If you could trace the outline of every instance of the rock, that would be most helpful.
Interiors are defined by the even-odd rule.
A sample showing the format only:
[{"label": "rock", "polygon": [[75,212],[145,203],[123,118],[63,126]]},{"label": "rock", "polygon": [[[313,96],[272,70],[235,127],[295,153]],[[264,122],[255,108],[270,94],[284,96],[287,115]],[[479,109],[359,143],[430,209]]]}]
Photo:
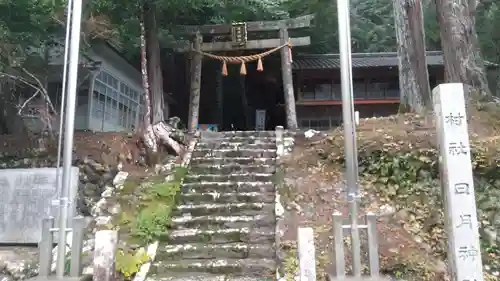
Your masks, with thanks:
[{"label": "rock", "polygon": [[116,203],[109,204],[108,208],[107,209],[108,213],[112,214],[113,215],[119,214],[121,211],[121,207],[119,203],[115,202]]},{"label": "rock", "polygon": [[104,192],[102,193],[101,197],[104,198],[108,198],[112,197],[113,193],[113,189],[111,188],[106,188]]},{"label": "rock", "polygon": [[0,275],[2,279],[7,278],[6,280],[17,280],[30,278],[38,274],[37,261],[38,263],[38,252],[36,248],[28,249],[24,247],[0,247]]},{"label": "rock", "polygon": [[497,230],[490,226],[486,226],[486,227],[480,229],[480,233],[482,238],[487,240],[489,244],[494,245],[499,242],[500,242],[499,238],[497,234]]},{"label": "rock", "polygon": [[98,216],[100,217],[96,217],[95,222],[96,220],[96,227],[103,226],[111,223],[112,219],[112,217],[110,216]]},{"label": "rock", "polygon": [[305,138],[308,139],[312,138],[314,135],[319,134],[319,131],[313,130],[314,129],[310,129],[305,132],[304,133]]},{"label": "rock", "polygon": [[119,171],[115,176],[113,180],[113,184],[115,187],[122,186],[125,182],[129,174],[127,173],[129,172]]},{"label": "rock", "polygon": [[383,204],[385,205],[380,206],[379,211],[379,215],[382,216],[391,216],[396,213],[396,208],[388,204]]},{"label": "rock", "polygon": [[0,281],[11,281],[15,280],[10,276],[5,274],[1,274],[0,272]]}]

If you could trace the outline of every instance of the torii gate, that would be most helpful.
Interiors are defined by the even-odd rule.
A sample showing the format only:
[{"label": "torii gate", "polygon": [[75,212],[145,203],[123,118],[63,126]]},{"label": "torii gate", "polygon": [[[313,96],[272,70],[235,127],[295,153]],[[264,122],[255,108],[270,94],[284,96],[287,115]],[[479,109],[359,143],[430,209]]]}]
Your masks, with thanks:
[{"label": "torii gate", "polygon": [[[291,29],[297,29],[310,27],[314,15],[307,15],[298,18],[272,21],[260,21],[226,24],[222,24],[195,26],[179,26],[178,29],[182,32],[194,36],[193,42],[183,42],[176,50],[180,52],[192,52],[191,71],[189,112],[188,127],[189,131],[193,131],[197,130],[199,115],[199,110],[201,78],[202,56],[206,56],[223,61],[225,66],[226,63],[242,63],[242,73],[246,72],[245,63],[254,60],[259,60],[259,65],[258,70],[262,70],[261,61],[261,57],[269,54],[275,51],[279,50],[281,55],[281,63],[283,86],[284,90],[287,125],[288,129],[294,130],[298,128],[295,108],[295,103],[291,63],[291,46],[305,46],[310,44],[310,36],[305,37],[289,38],[288,31]],[[260,49],[271,49],[262,53],[253,56],[235,57],[227,57],[217,56],[213,54],[215,52],[245,50],[257,50]],[[279,31],[279,38],[254,40],[247,40],[247,36],[249,32],[262,32],[264,31]],[[230,35],[232,40],[227,42],[215,42],[203,43],[203,35],[219,36]]]}]

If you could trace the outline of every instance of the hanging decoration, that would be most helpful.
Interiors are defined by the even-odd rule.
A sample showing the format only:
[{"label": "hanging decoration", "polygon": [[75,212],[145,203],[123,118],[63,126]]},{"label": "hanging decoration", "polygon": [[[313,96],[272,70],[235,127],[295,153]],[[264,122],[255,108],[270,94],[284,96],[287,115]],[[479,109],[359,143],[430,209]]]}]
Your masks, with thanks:
[{"label": "hanging decoration", "polygon": [[228,75],[227,66],[226,62],[224,61],[223,60],[222,71],[223,76],[227,76]]},{"label": "hanging decoration", "polygon": [[245,56],[237,56],[233,57],[229,56],[221,56],[192,49],[193,52],[196,52],[202,55],[222,62],[222,74],[227,77],[228,73],[227,66],[228,63],[235,64],[241,64],[240,71],[240,75],[247,75],[246,63],[254,61],[257,61],[257,71],[263,71],[263,58],[283,48],[288,47],[288,58],[291,64],[292,62],[292,51],[291,49],[292,45],[290,39],[288,42],[282,45],[261,53],[253,55]]},{"label": "hanging decoration", "polygon": [[263,70],[262,58],[259,58],[258,60],[257,67],[257,71],[262,72],[260,71],[264,71]]},{"label": "hanging decoration", "polygon": [[240,62],[243,64],[241,64],[240,73],[242,75],[246,75],[247,73],[245,62],[245,61]]}]

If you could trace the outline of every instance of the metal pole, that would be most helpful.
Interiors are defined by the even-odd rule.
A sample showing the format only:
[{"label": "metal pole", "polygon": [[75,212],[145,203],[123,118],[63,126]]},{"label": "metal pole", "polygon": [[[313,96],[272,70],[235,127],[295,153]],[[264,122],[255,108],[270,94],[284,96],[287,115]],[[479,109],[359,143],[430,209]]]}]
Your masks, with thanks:
[{"label": "metal pole", "polygon": [[350,24],[350,19],[349,0],[337,0],[338,17],[339,39],[340,55],[342,90],[342,105],[345,145],[346,170],[347,190],[347,199],[349,207],[351,226],[351,240],[352,250],[353,272],[356,277],[361,276],[360,242],[357,215],[358,209],[357,202],[359,197],[358,178],[358,166],[357,151],[354,110],[352,76],[351,45]]},{"label": "metal pole", "polygon": [[66,230],[68,214],[69,196],[69,190],[71,182],[71,175],[74,131],[74,123],[78,76],[80,37],[82,10],[82,0],[74,0],[71,10],[71,36],[69,52],[70,52],[69,59],[68,87],[66,109],[64,137],[62,186],[60,196],[60,202],[58,252],[56,272],[57,278],[63,278],[65,270],[66,238]]},{"label": "metal pole", "polygon": [[56,172],[56,192],[59,193],[61,188],[62,183],[60,178],[61,174],[60,167],[61,169],[61,160],[62,142],[62,138],[64,121],[64,108],[66,99],[67,83],[67,79],[69,48],[69,44],[71,32],[71,22],[72,18],[71,15],[72,10],[73,0],[68,0],[68,8],[66,28],[65,47],[63,73],[62,82],[62,92],[59,119],[59,131],[58,142]]}]

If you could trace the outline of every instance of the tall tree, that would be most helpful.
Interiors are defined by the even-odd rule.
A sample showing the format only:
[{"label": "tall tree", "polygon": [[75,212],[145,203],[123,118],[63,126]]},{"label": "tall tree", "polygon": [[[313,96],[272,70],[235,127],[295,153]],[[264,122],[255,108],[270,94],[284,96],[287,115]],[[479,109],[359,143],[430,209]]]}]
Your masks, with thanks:
[{"label": "tall tree", "polygon": [[486,76],[484,64],[481,53],[475,25],[475,17],[477,5],[477,1],[473,0],[469,1],[449,0],[435,0],[438,20],[440,28],[441,42],[444,55],[444,61],[446,81],[460,83],[471,86],[481,94],[486,95],[491,95]]},{"label": "tall tree", "polygon": [[423,20],[422,5],[421,0],[411,0],[407,1],[397,0],[393,0],[394,14],[397,43],[397,48],[399,60],[399,77],[400,99],[400,111],[412,111],[422,113],[431,107],[431,93],[426,58],[426,52]]},{"label": "tall tree", "polygon": [[151,1],[145,1],[143,5],[144,5],[145,20],[144,21],[146,33],[146,42],[148,58],[148,73],[152,105],[152,120],[153,124],[163,121],[164,119],[168,117],[168,107],[165,108],[162,70],[161,65],[161,55],[160,46],[158,38],[158,32],[156,16],[156,5]]}]

